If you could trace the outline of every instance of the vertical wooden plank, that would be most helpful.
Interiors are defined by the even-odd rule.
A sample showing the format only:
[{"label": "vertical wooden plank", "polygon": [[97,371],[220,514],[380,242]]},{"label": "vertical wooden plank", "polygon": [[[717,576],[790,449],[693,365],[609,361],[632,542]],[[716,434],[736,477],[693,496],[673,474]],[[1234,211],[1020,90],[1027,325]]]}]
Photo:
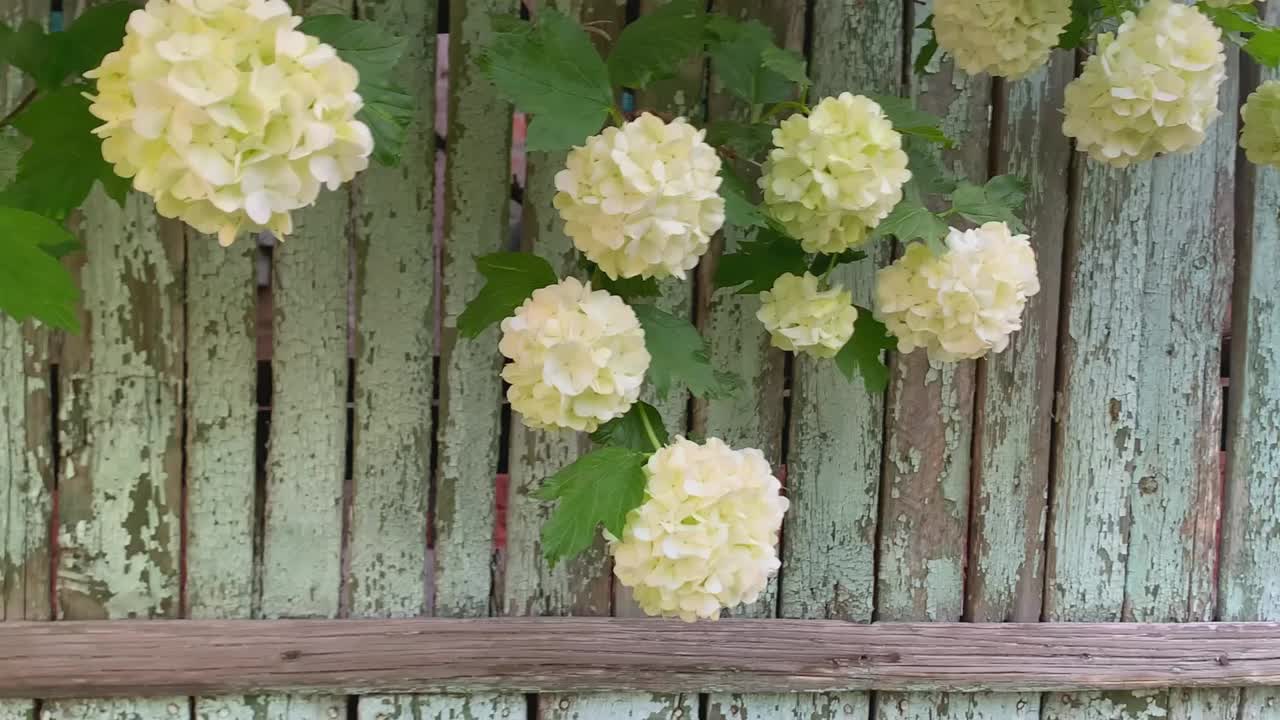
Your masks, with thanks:
[{"label": "vertical wooden plank", "polygon": [[[20,324],[0,316],[0,620],[48,620],[51,613],[50,582],[51,561],[49,549],[53,481],[51,379],[47,353],[47,332],[30,323]],[[27,19],[46,22],[50,5],[33,0],[4,0],[0,2],[0,20],[14,28]],[[28,90],[28,83],[16,67],[0,70],[0,114],[14,108]],[[34,720],[36,708],[34,700],[0,700],[0,720]],[[0,184],[4,183],[4,169],[0,169]]]},{"label": "vertical wooden plank", "polygon": [[[1079,209],[1070,232],[1066,322],[1051,528],[1048,554],[1046,611],[1050,620],[1195,621],[1213,616],[1214,536],[1220,498],[1218,447],[1220,434],[1219,345],[1230,279],[1236,94],[1234,63],[1230,61],[1219,104],[1224,112],[1199,150],[1121,171],[1085,162],[1077,189]],[[1112,717],[1230,717],[1232,691],[1048,695],[1045,718]]]},{"label": "vertical wooden plank", "polygon": [[540,698],[539,719],[544,720],[696,720],[698,713],[698,697],[694,695],[671,695],[636,693],[610,693],[583,695],[545,695]]},{"label": "vertical wooden plank", "polygon": [[527,716],[525,696],[490,693],[470,693],[472,694],[403,696],[382,696],[361,700],[357,720],[388,720],[392,718],[403,718],[411,720],[522,720]]},{"label": "vertical wooden plank", "polygon": [[[59,509],[58,616],[67,619],[172,618],[179,614],[180,507],[181,503],[181,414],[183,383],[183,232],[178,224],[159,220],[149,199],[131,194],[122,209],[96,189],[84,204],[80,232],[87,252],[78,269],[83,295],[82,334],[65,338],[62,357],[59,420],[62,458]],[[49,720],[125,715],[143,720],[170,720],[188,715],[185,697],[138,700],[51,702],[44,711]]]},{"label": "vertical wooden plank", "polygon": [[[877,618],[881,620],[957,621],[963,612],[965,546],[968,517],[975,362],[931,363],[924,352],[894,356],[888,401],[877,573]],[[986,76],[968,76],[949,60],[935,61],[932,75],[910,75],[908,90],[918,106],[943,118],[947,134],[960,139],[958,149],[944,153],[943,162],[956,176],[984,183],[988,170],[990,79]],[[970,703],[971,698],[936,693],[884,693],[877,700],[879,718],[968,717],[1000,717]],[[932,2],[911,5],[910,26],[931,12]],[[924,31],[915,30],[911,44],[912,57],[924,43]]]},{"label": "vertical wooden plank", "polygon": [[869,697],[867,693],[847,692],[843,693],[788,693],[743,695],[739,694],[716,694],[709,697],[707,720],[867,720],[869,711]]},{"label": "vertical wooden plank", "polygon": [[477,68],[477,56],[492,35],[491,14],[516,11],[516,0],[487,0],[483,2],[456,0],[450,4],[450,88],[444,220],[445,232],[443,263],[443,328],[440,340],[440,417],[435,518],[435,611],[439,615],[476,617],[489,615],[495,510],[495,477],[498,464],[501,394],[496,328],[470,340],[457,337],[456,319],[484,282],[474,267],[474,257],[502,249],[508,232],[511,110]]},{"label": "vertical wooden plank", "polygon": [[[1232,323],[1227,472],[1222,530],[1219,619],[1227,621],[1280,620],[1280,486],[1276,481],[1280,471],[1280,365],[1280,282],[1280,218],[1274,210],[1280,206],[1280,170],[1244,163],[1238,182],[1239,213],[1237,220],[1235,291],[1232,306]],[[1280,688],[1244,689],[1237,720],[1272,720],[1280,716]],[[1268,3],[1266,12],[1269,22],[1280,21],[1280,3]],[[1259,81],[1275,80],[1280,73],[1263,69]],[[1257,78],[1258,69],[1250,67],[1251,75]]]},{"label": "vertical wooden plank", "polygon": [[[399,78],[415,97],[416,107],[399,168],[372,167],[356,181],[353,201],[355,260],[356,341],[353,446],[353,475],[348,584],[350,614],[354,617],[413,617],[429,609],[426,585],[428,506],[432,433],[434,244],[432,234],[435,163],[435,75],[436,4],[404,0],[357,0],[357,14],[408,40],[408,48],[399,68]],[[359,698],[356,712],[361,720],[422,720],[422,699],[411,695],[376,695]]]}]

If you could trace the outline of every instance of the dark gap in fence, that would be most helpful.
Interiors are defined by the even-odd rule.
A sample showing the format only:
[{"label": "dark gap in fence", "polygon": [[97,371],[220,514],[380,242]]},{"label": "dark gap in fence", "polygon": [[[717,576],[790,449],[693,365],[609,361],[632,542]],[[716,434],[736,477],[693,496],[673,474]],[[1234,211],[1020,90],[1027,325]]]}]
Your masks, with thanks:
[{"label": "dark gap in fence", "polygon": [[262,235],[258,242],[258,255],[256,260],[257,284],[256,318],[257,357],[256,400],[257,407],[254,448],[254,478],[252,599],[251,614],[260,618],[263,592],[261,571],[264,552],[267,490],[267,465],[272,423],[272,404],[274,381],[272,364],[273,306],[272,290],[274,241]]},{"label": "dark gap in fence", "polygon": [[184,340],[182,344],[181,371],[182,384],[179,390],[179,443],[180,465],[179,530],[179,595],[177,616],[181,618],[188,617],[188,560],[189,538],[189,483],[190,479],[189,448],[191,423],[189,416],[190,394],[188,390],[191,382],[189,356],[190,340],[189,303],[184,300],[189,297],[190,245],[205,239],[196,237],[183,228],[183,289],[181,307]]},{"label": "dark gap in fence", "polygon": [[[347,250],[346,295],[346,370],[344,400],[343,463],[339,521],[340,525],[339,544],[338,617],[349,617],[351,604],[351,585],[350,581],[352,516],[354,500],[354,427],[355,419],[354,396],[356,377],[355,357],[358,341],[356,286],[357,276],[356,267],[358,251],[356,245],[356,206],[359,190],[357,185],[346,192],[347,220],[344,236]],[[359,2],[347,0],[352,18],[359,18]],[[354,720],[354,706],[348,708],[348,719]]]},{"label": "dark gap in fence", "polygon": [[59,363],[51,362],[49,367],[50,399],[49,405],[50,421],[50,446],[51,450],[50,471],[50,487],[51,499],[47,530],[49,547],[48,601],[50,618],[57,620],[57,587],[59,560],[59,525],[61,462],[60,418],[59,409],[61,398],[60,376],[61,370]]},{"label": "dark gap in fence", "polygon": [[[1069,339],[1070,299],[1073,276],[1072,270],[1079,241],[1078,226],[1085,159],[1077,150],[1074,139],[1068,138],[1070,153],[1068,164],[1068,183],[1061,255],[1057,334],[1055,353],[1052,404],[1052,421],[1050,425],[1048,476],[1046,482],[1046,510],[1042,541],[1044,556],[1041,580],[1041,621],[1048,621],[1050,617],[1051,585],[1054,573],[1052,565],[1056,550],[1056,541],[1053,529],[1056,518],[1055,502],[1062,449],[1062,408],[1059,404],[1066,391],[1066,370],[1065,355]],[[1084,52],[1078,51],[1074,55],[1075,65],[1073,77],[1078,76],[1084,59]]]}]

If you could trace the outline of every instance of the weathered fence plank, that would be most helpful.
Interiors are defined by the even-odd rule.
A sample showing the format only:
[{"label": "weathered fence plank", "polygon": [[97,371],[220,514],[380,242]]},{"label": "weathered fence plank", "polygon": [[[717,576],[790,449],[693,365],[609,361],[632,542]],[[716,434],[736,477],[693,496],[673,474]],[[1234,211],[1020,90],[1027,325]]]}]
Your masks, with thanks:
[{"label": "weathered fence plank", "polygon": [[370,693],[433,690],[579,692],[584,691],[760,693],[863,690],[1010,691],[1260,686],[1280,684],[1280,623],[853,623],[839,620],[727,619],[717,623],[581,617],[566,618],[220,621],[17,622],[0,624],[0,699],[29,693],[51,698],[85,693],[103,697],[140,694],[322,690]]},{"label": "weathered fence plank", "polygon": [[[87,251],[78,269],[83,294],[82,335],[66,335],[61,358],[59,425],[61,455],[57,584],[57,616],[71,620],[176,617],[179,611],[180,508],[181,504],[181,415],[183,372],[183,232],[178,224],[159,220],[149,199],[132,194],[121,209],[100,190],[94,190],[83,207],[80,233]],[[168,707],[179,703],[179,718],[188,716],[186,698],[160,698],[155,700],[51,702],[41,712],[51,720],[126,714],[145,720],[175,720]]]},{"label": "weathered fence plank", "polygon": [[[883,478],[878,548],[876,617],[885,620],[957,621],[962,617],[969,496],[975,362],[932,364],[923,351],[907,355],[893,354],[885,427]],[[980,183],[987,180],[991,78],[965,75],[948,60],[934,60],[934,74],[910,76],[908,91],[921,108],[941,117],[947,134],[959,139],[958,148],[943,154],[943,164],[956,176]],[[997,718],[974,697],[952,704],[950,697],[937,693],[905,695],[883,694],[876,699],[877,716],[883,720],[934,717]],[[913,27],[931,11],[932,2],[913,5],[907,21]],[[917,29],[912,35],[911,56],[917,54],[926,37]]]},{"label": "weathered fence plank", "polygon": [[[1235,284],[1232,317],[1228,451],[1219,582],[1219,620],[1280,618],[1280,482],[1280,367],[1280,254],[1280,219],[1275,210],[1280,204],[1280,173],[1276,169],[1243,165],[1239,180],[1240,214],[1236,217],[1237,230]],[[1245,690],[1239,705],[1239,720],[1262,720],[1280,716],[1280,689],[1273,687]],[[1251,67],[1250,79],[1275,80],[1280,74]],[[1266,11],[1269,22],[1280,22],[1280,4],[1269,3]]]},{"label": "weathered fence plank", "polygon": [[490,329],[474,340],[458,337],[456,319],[483,283],[474,266],[474,257],[504,249],[509,217],[511,108],[475,66],[483,45],[492,35],[490,13],[516,11],[516,0],[453,1],[450,6],[450,83],[443,256],[443,327],[440,339],[439,418],[436,478],[434,603],[437,614],[472,617],[489,615],[495,516],[495,477],[498,465],[501,395],[496,330]]},{"label": "weathered fence plank", "polygon": [[[1199,150],[1121,171],[1085,161],[1077,191],[1079,212],[1070,231],[1067,301],[1054,495],[1048,558],[1046,612],[1049,621],[1127,620],[1139,622],[1204,620],[1213,614],[1214,534],[1219,505],[1219,346],[1229,283],[1233,213],[1235,73],[1229,71],[1220,102],[1224,112]],[[1181,697],[1167,691],[1143,698],[1129,694],[1048,696],[1045,717],[1076,718],[1105,707],[1112,717],[1135,718],[1163,712],[1175,717],[1212,716],[1222,699],[1204,693]]]}]

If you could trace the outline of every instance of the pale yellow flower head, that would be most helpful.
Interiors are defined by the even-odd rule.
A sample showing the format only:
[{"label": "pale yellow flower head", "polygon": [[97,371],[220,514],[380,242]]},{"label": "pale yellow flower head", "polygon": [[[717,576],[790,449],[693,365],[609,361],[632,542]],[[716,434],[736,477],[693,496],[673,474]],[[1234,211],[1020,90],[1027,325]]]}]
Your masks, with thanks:
[{"label": "pale yellow flower head", "polygon": [[704,141],[705,134],[680,117],[669,123],[647,112],[620,128],[610,127],[569,152],[565,168],[554,177],[557,193],[552,201],[565,223],[565,232],[577,248],[611,278],[685,276],[707,250],[712,236],[724,224],[724,201],[719,194],[721,161],[714,149]]},{"label": "pale yellow flower head", "polygon": [[1136,14],[1128,13],[1116,34],[1099,34],[1097,53],[1088,59],[1081,74],[1066,87],[1064,134],[1076,138],[1077,146],[1097,161],[1120,167],[1152,159],[1158,154],[1186,151],[1201,145],[1213,120],[1218,117],[1218,90],[1225,76],[1225,54],[1220,30],[1195,8],[1168,0],[1151,0]]},{"label": "pale yellow flower head", "polygon": [[618,580],[633,590],[636,601],[647,614],[674,617],[689,621],[719,618],[721,609],[755,601],[780,563],[776,546],[788,500],[780,495],[781,485],[758,449],[734,450],[716,437],[699,444],[678,436],[671,444],[653,453],[646,466],[646,501],[628,514],[622,538],[608,537]]},{"label": "pale yellow flower head", "polygon": [[852,336],[858,311],[852,304],[852,293],[838,284],[820,291],[818,278],[807,272],[802,276],[784,274],[777,279],[771,290],[761,293],[761,306],[756,315],[769,332],[773,346],[789,352],[804,352],[820,358],[833,358]]},{"label": "pale yellow flower head", "polygon": [[291,211],[314,204],[322,185],[334,190],[367,166],[373,143],[371,132],[355,115],[362,107],[356,70],[337,56],[333,48],[295,30],[301,21],[283,0],[151,0],[129,18],[123,48],[106,56],[100,67],[86,74],[98,86],[90,111],[104,123],[94,132],[103,138],[103,155],[120,176],[132,179],[134,188],[153,197],[162,216],[179,218],[203,233],[216,233],[223,244],[230,244],[241,231],[269,230],[282,237],[292,231]]},{"label": "pale yellow flower head", "polygon": [[1025,76],[1045,64],[1060,35],[1071,19],[1070,0],[935,0],[933,24],[939,47],[953,57],[957,65],[969,74],[987,73],[1016,79]]},{"label": "pale yellow flower head", "polygon": [[1241,109],[1242,125],[1240,144],[1245,151],[1249,161],[1256,164],[1280,166],[1280,81],[1273,80],[1264,83],[1250,95]]},{"label": "pale yellow flower head", "polygon": [[1011,333],[1021,328],[1021,318],[1027,299],[1039,291],[1035,254],[1026,235],[1013,235],[1005,223],[989,222],[976,229],[962,231],[953,227],[946,239],[947,252],[936,256],[925,243],[911,243],[902,257],[877,273],[875,314],[898,340],[898,350],[905,354],[924,347],[932,360],[946,362],[976,358],[1006,349]]},{"label": "pale yellow flower head", "polygon": [[821,100],[808,116],[797,114],[786,119],[773,132],[773,147],[759,182],[768,211],[793,236],[799,239],[806,252],[837,253],[866,242],[870,232],[892,209],[902,197],[902,186],[911,178],[901,138],[876,102],[866,97],[846,93]]},{"label": "pale yellow flower head", "polygon": [[512,361],[505,366],[501,375],[510,385],[507,395],[513,410],[521,415],[524,423],[533,428],[565,428],[592,433],[602,423],[625,414],[637,398],[651,358],[645,346],[645,335],[633,310],[620,298],[571,278],[535,291],[513,315],[503,321],[499,351]]}]

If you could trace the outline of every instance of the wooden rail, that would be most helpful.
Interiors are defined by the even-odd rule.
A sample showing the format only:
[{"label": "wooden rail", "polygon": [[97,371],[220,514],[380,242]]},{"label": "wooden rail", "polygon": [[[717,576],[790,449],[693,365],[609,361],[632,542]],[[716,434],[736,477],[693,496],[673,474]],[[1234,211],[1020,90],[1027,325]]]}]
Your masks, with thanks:
[{"label": "wooden rail", "polygon": [[1280,685],[1280,623],[1102,624],[856,623],[808,620],[733,620],[697,624],[621,618],[208,621],[113,621],[0,624],[0,698],[63,698],[324,690],[349,693],[498,689],[515,692],[651,690],[678,691],[856,690],[1043,691]]}]

